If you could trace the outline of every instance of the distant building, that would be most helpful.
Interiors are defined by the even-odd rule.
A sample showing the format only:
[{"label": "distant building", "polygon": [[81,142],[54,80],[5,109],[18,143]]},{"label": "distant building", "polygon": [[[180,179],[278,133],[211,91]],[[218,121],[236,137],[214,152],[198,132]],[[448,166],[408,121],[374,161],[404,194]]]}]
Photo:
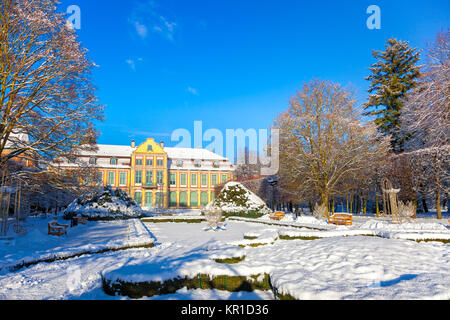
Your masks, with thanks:
[{"label": "distant building", "polygon": [[98,170],[98,183],[107,187],[107,185],[127,191],[142,207],[197,208],[205,206],[214,199],[214,189],[216,185],[233,180],[235,168],[229,160],[208,150],[197,148],[165,148],[163,143],[159,144],[152,139],[148,139],[136,148],[134,140],[130,146],[108,145],[98,145],[98,151],[84,151],[72,158],[58,161],[56,165],[61,168],[67,168],[90,165]]},{"label": "distant building", "polygon": [[[10,133],[9,137],[1,154],[2,157],[10,154],[14,151],[18,149],[27,147],[30,143],[29,136],[25,133]],[[30,168],[36,166],[35,161],[32,160],[32,152],[26,152],[21,154],[10,159],[10,163],[14,163],[14,164]]]}]

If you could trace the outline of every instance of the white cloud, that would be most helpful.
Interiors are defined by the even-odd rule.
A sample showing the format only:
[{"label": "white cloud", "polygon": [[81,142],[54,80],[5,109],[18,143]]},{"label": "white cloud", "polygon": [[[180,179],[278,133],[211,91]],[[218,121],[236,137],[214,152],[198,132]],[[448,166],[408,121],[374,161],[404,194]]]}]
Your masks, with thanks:
[{"label": "white cloud", "polygon": [[148,31],[147,27],[143,24],[142,24],[137,21],[135,21],[135,28],[138,35],[142,38],[146,38],[148,33]]},{"label": "white cloud", "polygon": [[136,69],[136,65],[134,61],[135,60],[129,59],[127,59],[126,62],[134,72]]},{"label": "white cloud", "polygon": [[133,71],[136,71],[137,63],[145,61],[144,60],[144,59],[140,57],[135,60],[130,58],[131,59],[126,59],[125,61],[130,67]]},{"label": "white cloud", "polygon": [[199,95],[198,90],[194,88],[189,86],[187,89],[187,91],[196,96],[197,96]]},{"label": "white cloud", "polygon": [[153,1],[144,2],[138,3],[133,10],[133,12],[129,20],[133,25],[137,34],[143,39],[148,38],[149,33],[159,34],[158,35],[171,41],[174,41],[174,37],[177,27],[177,23],[171,18],[169,13],[165,14],[160,13],[163,9]]}]

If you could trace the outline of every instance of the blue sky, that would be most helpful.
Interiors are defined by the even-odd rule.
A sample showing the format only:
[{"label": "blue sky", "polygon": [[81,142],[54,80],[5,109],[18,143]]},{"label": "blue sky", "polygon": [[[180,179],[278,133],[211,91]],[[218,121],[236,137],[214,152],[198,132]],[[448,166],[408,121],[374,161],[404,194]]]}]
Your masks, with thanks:
[{"label": "blue sky", "polygon": [[[409,41],[412,46],[423,48],[439,31],[449,27],[450,17],[450,0],[409,1],[349,0],[345,1],[257,0],[121,0],[62,0],[60,6],[62,11],[70,5],[77,5],[81,10],[81,29],[77,31],[81,44],[89,50],[89,56],[99,67],[95,68],[93,76],[101,104],[107,105],[104,122],[97,125],[101,133],[99,144],[129,144],[132,139],[141,142],[149,136],[173,146],[169,136],[175,129],[184,128],[193,132],[194,120],[202,120],[204,129],[261,129],[270,127],[275,117],[287,108],[289,99],[304,82],[314,79],[329,80],[353,86],[361,103],[365,102],[369,83],[363,79],[368,75],[368,68],[373,62],[371,51],[383,49],[385,40],[391,37]],[[365,24],[369,16],[366,11],[370,4],[381,7],[381,30],[369,30]]]}]

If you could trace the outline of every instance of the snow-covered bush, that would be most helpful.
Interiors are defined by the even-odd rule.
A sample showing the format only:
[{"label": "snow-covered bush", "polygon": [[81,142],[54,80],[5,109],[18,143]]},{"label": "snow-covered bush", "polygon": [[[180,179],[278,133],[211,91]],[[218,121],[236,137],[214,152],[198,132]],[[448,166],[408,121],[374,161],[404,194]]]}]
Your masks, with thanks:
[{"label": "snow-covered bush", "polygon": [[410,201],[409,200],[406,204],[401,201],[399,201],[398,205],[400,217],[407,220],[411,219],[415,216],[417,209],[417,207],[414,202]]},{"label": "snow-covered bush", "polygon": [[108,186],[88,192],[73,201],[64,212],[64,218],[69,219],[75,215],[81,215],[93,220],[110,220],[134,218],[142,217],[144,213],[140,206],[131,198],[129,194],[119,189],[115,190]]},{"label": "snow-covered bush", "polygon": [[211,229],[217,230],[219,227],[222,220],[222,216],[223,214],[221,210],[220,209],[212,208],[210,210],[206,210],[204,213],[206,219],[208,223],[208,227],[213,228]]},{"label": "snow-covered bush", "polygon": [[251,213],[257,215],[263,215],[271,212],[263,200],[261,199],[241,184],[237,182],[228,182],[223,188],[217,198],[206,207],[206,211],[212,208],[219,208],[226,214],[247,214]]},{"label": "snow-covered bush", "polygon": [[316,202],[314,209],[313,216],[320,219],[321,218],[328,218],[328,208],[326,204],[318,205]]}]

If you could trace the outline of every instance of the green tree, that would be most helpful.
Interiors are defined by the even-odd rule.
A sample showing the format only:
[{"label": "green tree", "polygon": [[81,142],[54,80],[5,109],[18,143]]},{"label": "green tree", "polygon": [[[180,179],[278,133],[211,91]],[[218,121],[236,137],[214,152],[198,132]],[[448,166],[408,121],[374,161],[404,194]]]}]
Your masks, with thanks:
[{"label": "green tree", "polygon": [[368,91],[370,95],[368,101],[364,106],[366,113],[363,115],[376,116],[375,122],[379,129],[383,134],[391,136],[391,141],[393,152],[402,152],[406,137],[400,133],[401,124],[400,117],[400,112],[403,107],[405,98],[408,92],[414,88],[420,75],[420,67],[416,65],[420,58],[420,51],[409,46],[409,42],[405,42],[394,39],[388,39],[385,47],[385,51],[373,51],[373,56],[377,61],[368,69],[373,73],[365,79],[372,82]]}]

